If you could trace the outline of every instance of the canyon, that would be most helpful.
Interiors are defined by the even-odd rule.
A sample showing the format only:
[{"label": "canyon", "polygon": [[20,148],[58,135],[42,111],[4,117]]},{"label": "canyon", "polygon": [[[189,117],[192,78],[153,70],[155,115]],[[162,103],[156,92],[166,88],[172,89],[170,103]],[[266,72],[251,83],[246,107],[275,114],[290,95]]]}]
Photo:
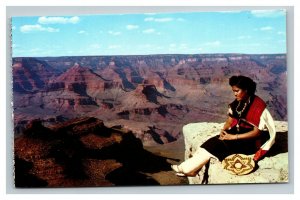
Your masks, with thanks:
[{"label": "canyon", "polygon": [[[151,132],[159,138],[156,142],[165,143],[179,137],[182,125],[192,122],[208,121],[221,122],[226,118],[227,105],[234,99],[228,83],[229,76],[242,74],[252,78],[258,83],[257,94],[265,100],[271,113],[276,120],[287,120],[287,77],[286,56],[281,54],[277,55],[212,54],[205,55],[160,55],[138,56],[92,56],[36,58],[13,58],[13,100],[15,133],[19,133],[29,121],[38,118],[48,123],[55,122],[61,122],[68,119],[85,116],[96,117],[111,125],[118,125],[138,129],[136,133],[141,138]],[[152,141],[147,141],[149,137],[144,137],[145,143]]]},{"label": "canyon", "polygon": [[[205,54],[183,55],[171,55],[102,56],[44,57],[17,57],[12,59],[13,93],[13,117],[15,141],[16,163],[22,162],[31,165],[39,160],[43,150],[37,150],[37,158],[31,158],[26,147],[39,148],[41,144],[49,145],[50,140],[58,142],[58,132],[68,131],[61,136],[71,138],[67,135],[73,133],[87,134],[84,130],[91,120],[96,120],[99,126],[111,132],[119,129],[118,136],[113,136],[108,143],[120,143],[123,133],[130,133],[131,140],[139,143],[139,152],[144,148],[164,149],[168,146],[183,140],[182,128],[185,124],[200,122],[211,122],[222,123],[226,119],[227,105],[235,99],[227,80],[233,75],[243,75],[251,77],[257,84],[257,95],[264,99],[274,119],[280,121],[287,121],[287,66],[285,54],[254,55],[250,54]],[[102,149],[105,144],[95,136],[92,130],[92,135],[84,137],[80,135],[76,137],[77,143],[85,151],[95,145]],[[77,185],[108,185],[119,184],[112,181],[108,181],[103,177],[94,181],[65,183],[64,186]],[[33,136],[27,136],[36,132],[38,125],[51,139],[34,141]],[[115,169],[108,169],[107,174],[122,166],[125,164],[114,157],[100,164],[115,166]],[[63,127],[83,119],[82,129],[74,131]],[[61,177],[61,172],[66,170],[67,164],[53,167],[60,172],[55,173],[60,181],[65,181]],[[80,161],[84,159],[85,166],[100,165],[97,161],[86,160],[93,158],[81,157]],[[57,161],[47,154],[47,160],[40,161],[57,165]],[[57,186],[59,182],[51,183],[47,181],[46,186]],[[29,173],[37,172],[35,168],[31,168]],[[165,168],[165,158],[160,158]],[[93,169],[84,173],[96,173]],[[181,183],[179,178],[175,183]],[[27,152],[24,156],[21,152]]]}]

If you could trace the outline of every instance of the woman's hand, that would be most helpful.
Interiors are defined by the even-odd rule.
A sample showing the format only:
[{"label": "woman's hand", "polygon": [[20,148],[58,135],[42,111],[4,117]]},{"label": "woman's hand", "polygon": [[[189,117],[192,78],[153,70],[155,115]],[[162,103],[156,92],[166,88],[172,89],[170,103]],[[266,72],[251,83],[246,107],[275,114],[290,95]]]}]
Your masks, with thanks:
[{"label": "woman's hand", "polygon": [[254,127],[253,130],[250,131],[245,133],[239,134],[231,134],[226,132],[226,130],[222,129],[220,133],[219,139],[222,140],[242,140],[255,138],[259,136],[260,132],[260,130],[256,127]]},{"label": "woman's hand", "polygon": [[225,131],[226,130],[221,130],[221,132],[219,138],[221,140],[235,140],[236,139],[236,135],[230,134]]}]

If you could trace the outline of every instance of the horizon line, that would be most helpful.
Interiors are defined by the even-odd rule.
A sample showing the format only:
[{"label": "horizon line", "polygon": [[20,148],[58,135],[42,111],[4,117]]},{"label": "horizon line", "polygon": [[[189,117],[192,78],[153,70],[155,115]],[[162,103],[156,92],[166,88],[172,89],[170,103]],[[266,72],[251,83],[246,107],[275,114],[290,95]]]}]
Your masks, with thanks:
[{"label": "horizon line", "polygon": [[48,58],[67,57],[111,57],[115,56],[119,57],[124,56],[155,56],[166,55],[164,56],[170,55],[168,56],[175,55],[215,55],[255,55],[287,55],[287,53],[196,53],[192,54],[186,53],[176,53],[172,54],[168,53],[163,53],[161,54],[127,54],[105,55],[72,55],[58,56],[60,55],[54,56],[13,56],[10,58]]}]

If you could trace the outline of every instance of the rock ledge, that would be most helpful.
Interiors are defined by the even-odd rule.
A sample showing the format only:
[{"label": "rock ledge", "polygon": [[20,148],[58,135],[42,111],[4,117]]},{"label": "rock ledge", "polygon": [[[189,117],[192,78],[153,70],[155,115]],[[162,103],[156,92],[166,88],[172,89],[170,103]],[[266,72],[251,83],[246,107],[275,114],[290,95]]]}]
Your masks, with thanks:
[{"label": "rock ledge", "polygon": [[[222,168],[221,162],[215,159],[211,159],[209,163],[204,167],[202,169],[196,177],[189,177],[189,184],[225,184],[248,183],[281,183],[288,182],[288,138],[288,122],[276,121],[275,124],[277,133],[276,136],[276,141],[266,156],[258,162],[258,168],[251,173],[247,175],[240,176],[231,174]],[[191,157],[198,147],[209,138],[217,134],[224,124],[200,122],[202,123],[194,123],[188,124],[183,127],[183,132],[185,143],[185,159]]]}]

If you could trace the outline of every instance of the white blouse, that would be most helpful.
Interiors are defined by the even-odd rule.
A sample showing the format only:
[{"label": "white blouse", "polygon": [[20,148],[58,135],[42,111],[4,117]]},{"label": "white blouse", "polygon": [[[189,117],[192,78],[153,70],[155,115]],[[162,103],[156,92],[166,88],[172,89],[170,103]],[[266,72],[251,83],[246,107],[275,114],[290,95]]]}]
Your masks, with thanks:
[{"label": "white blouse", "polygon": [[[259,126],[257,128],[262,131],[268,131],[269,133],[270,138],[260,147],[263,150],[269,150],[271,147],[275,142],[276,133],[274,120],[273,119],[270,113],[267,108],[265,108],[261,115],[260,120]],[[233,114],[233,112],[231,108],[228,109],[228,114]]]}]

